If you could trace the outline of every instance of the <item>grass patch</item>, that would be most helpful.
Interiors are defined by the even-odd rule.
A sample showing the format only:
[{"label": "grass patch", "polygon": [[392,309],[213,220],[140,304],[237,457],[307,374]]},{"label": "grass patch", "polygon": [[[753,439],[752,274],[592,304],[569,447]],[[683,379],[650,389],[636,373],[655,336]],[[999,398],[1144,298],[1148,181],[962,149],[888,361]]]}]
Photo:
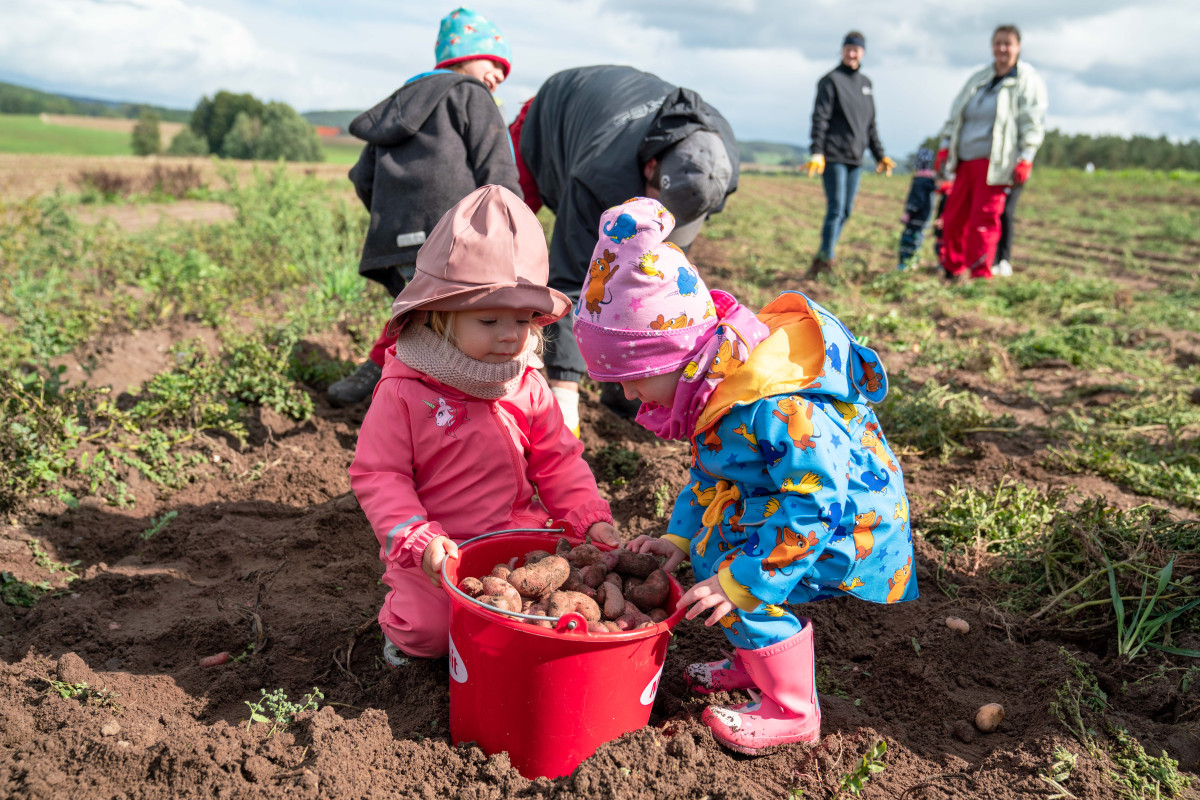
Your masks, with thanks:
[{"label": "grass patch", "polygon": [[89,155],[133,155],[130,134],[122,132],[44,124],[38,115],[0,114],[0,152],[30,154]]},{"label": "grass patch", "polygon": [[919,454],[936,453],[943,462],[954,456],[968,451],[965,438],[970,434],[986,431],[1013,431],[1011,418],[998,420],[985,410],[979,398],[969,390],[955,391],[949,386],[931,382],[915,388],[892,386],[884,401],[876,407],[882,426],[891,442]]}]

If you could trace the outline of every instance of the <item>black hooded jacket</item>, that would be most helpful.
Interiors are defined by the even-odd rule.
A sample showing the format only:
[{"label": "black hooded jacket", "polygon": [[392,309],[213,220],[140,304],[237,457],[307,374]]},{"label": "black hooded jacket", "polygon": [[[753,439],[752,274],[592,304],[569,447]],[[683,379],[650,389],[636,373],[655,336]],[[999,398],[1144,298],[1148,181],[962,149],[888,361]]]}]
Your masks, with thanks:
[{"label": "black hooded jacket", "polygon": [[723,140],[733,169],[726,196],[737,189],[739,155],[736,140],[729,123],[694,91],[675,87],[651,74],[623,66],[593,66],[557,72],[544,83],[531,104],[520,136],[521,155],[538,186],[542,201],[557,214],[550,249],[550,286],[577,298],[597,239],[600,216],[606,209],[646,192],[642,166],[697,129],[717,133]]},{"label": "black hooded jacket", "polygon": [[358,196],[370,212],[370,223],[358,272],[388,285],[381,272],[414,262],[421,243],[448,209],[476,188],[488,184],[499,184],[522,196],[507,128],[490,92],[480,80],[456,73],[435,72],[407,83],[382,102],[352,120],[350,132],[367,143],[349,175]]},{"label": "black hooded jacket", "polygon": [[821,78],[818,84],[812,117],[811,153],[824,155],[826,163],[842,163],[854,166],[861,165],[865,149],[869,146],[877,162],[886,155],[876,130],[875,113],[871,81],[859,71],[841,64]]}]

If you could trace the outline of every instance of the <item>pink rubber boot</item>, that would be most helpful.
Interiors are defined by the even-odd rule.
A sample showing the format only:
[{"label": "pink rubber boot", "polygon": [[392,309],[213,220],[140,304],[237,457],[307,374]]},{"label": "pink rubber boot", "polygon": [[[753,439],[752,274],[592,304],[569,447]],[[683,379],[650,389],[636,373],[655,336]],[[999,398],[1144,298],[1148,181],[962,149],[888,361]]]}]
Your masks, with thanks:
[{"label": "pink rubber boot", "polygon": [[715,692],[748,689],[756,685],[745,670],[739,655],[742,651],[738,650],[731,654],[726,652],[727,658],[719,661],[692,664],[688,666],[685,672],[685,678],[690,688],[700,694],[709,694]]},{"label": "pink rubber boot", "polygon": [[820,711],[816,694],[813,645],[812,622],[806,619],[804,629],[783,642],[756,650],[739,650],[738,654],[746,672],[761,693],[750,690],[752,702],[730,708],[711,706],[705,710],[702,718],[720,744],[738,752],[754,755],[770,747],[801,742],[816,743],[820,738]]}]

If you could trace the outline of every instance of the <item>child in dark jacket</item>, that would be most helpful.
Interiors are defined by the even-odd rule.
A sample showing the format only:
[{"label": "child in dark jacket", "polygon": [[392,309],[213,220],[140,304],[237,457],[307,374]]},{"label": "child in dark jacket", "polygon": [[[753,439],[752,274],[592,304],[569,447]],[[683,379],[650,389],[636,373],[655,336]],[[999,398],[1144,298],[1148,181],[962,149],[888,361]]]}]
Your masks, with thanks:
[{"label": "child in dark jacket", "polygon": [[[394,298],[412,277],[417,251],[441,216],[467,194],[486,184],[501,185],[522,196],[508,131],[491,93],[506,79],[510,68],[510,46],[491,22],[470,9],[460,7],[442,20],[435,50],[435,69],[410,78],[400,89],[352,121],[349,132],[367,143],[349,175],[358,196],[371,214],[359,268],[360,274],[383,285]],[[362,366],[352,375],[331,385],[327,394],[334,405],[352,405],[368,398],[381,375],[385,352],[396,340],[382,333]]]},{"label": "child in dark jacket", "polygon": [[820,712],[816,697],[812,622],[794,615],[786,606],[842,595],[884,604],[916,598],[911,527],[902,471],[867,403],[882,400],[888,384],[878,354],[857,342],[838,319],[802,294],[787,291],[755,314],[724,292],[709,290],[681,251],[664,240],[675,224],[672,215],[654,199],[635,198],[602,214],[599,237],[573,329],[593,379],[622,383],[627,397],[643,401],[636,420],[661,438],[691,441],[690,486],[678,497],[664,537],[637,537],[628,549],[664,555],[668,572],[689,556],[697,582],[679,601],[690,619],[709,611],[708,626],[718,623],[737,652],[729,659],[688,667],[689,682],[700,692],[755,689],[748,704],[708,708],[702,718],[717,740],[731,749],[751,754],[774,745],[819,740]]},{"label": "child in dark jacket", "polygon": [[920,147],[917,152],[914,161],[914,172],[901,221],[906,224],[900,236],[899,255],[897,269],[902,270],[917,266],[919,252],[924,239],[925,230],[932,216],[933,204],[933,197],[937,189],[936,173],[933,167],[934,161],[934,152],[925,147]]}]

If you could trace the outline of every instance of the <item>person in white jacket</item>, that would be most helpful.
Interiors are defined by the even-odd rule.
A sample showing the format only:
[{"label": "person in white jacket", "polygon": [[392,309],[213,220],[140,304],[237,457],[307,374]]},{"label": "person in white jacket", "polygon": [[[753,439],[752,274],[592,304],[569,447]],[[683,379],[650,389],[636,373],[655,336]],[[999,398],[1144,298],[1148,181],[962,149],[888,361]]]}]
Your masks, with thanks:
[{"label": "person in white jacket", "polygon": [[1015,25],[1001,25],[992,33],[993,63],[973,73],[954,101],[942,135],[934,169],[955,179],[944,212],[941,263],[947,279],[990,278],[1008,188],[1026,183],[1037,151],[1044,138],[1047,95],[1045,85],[1031,65],[1020,60],[1020,32]]}]

